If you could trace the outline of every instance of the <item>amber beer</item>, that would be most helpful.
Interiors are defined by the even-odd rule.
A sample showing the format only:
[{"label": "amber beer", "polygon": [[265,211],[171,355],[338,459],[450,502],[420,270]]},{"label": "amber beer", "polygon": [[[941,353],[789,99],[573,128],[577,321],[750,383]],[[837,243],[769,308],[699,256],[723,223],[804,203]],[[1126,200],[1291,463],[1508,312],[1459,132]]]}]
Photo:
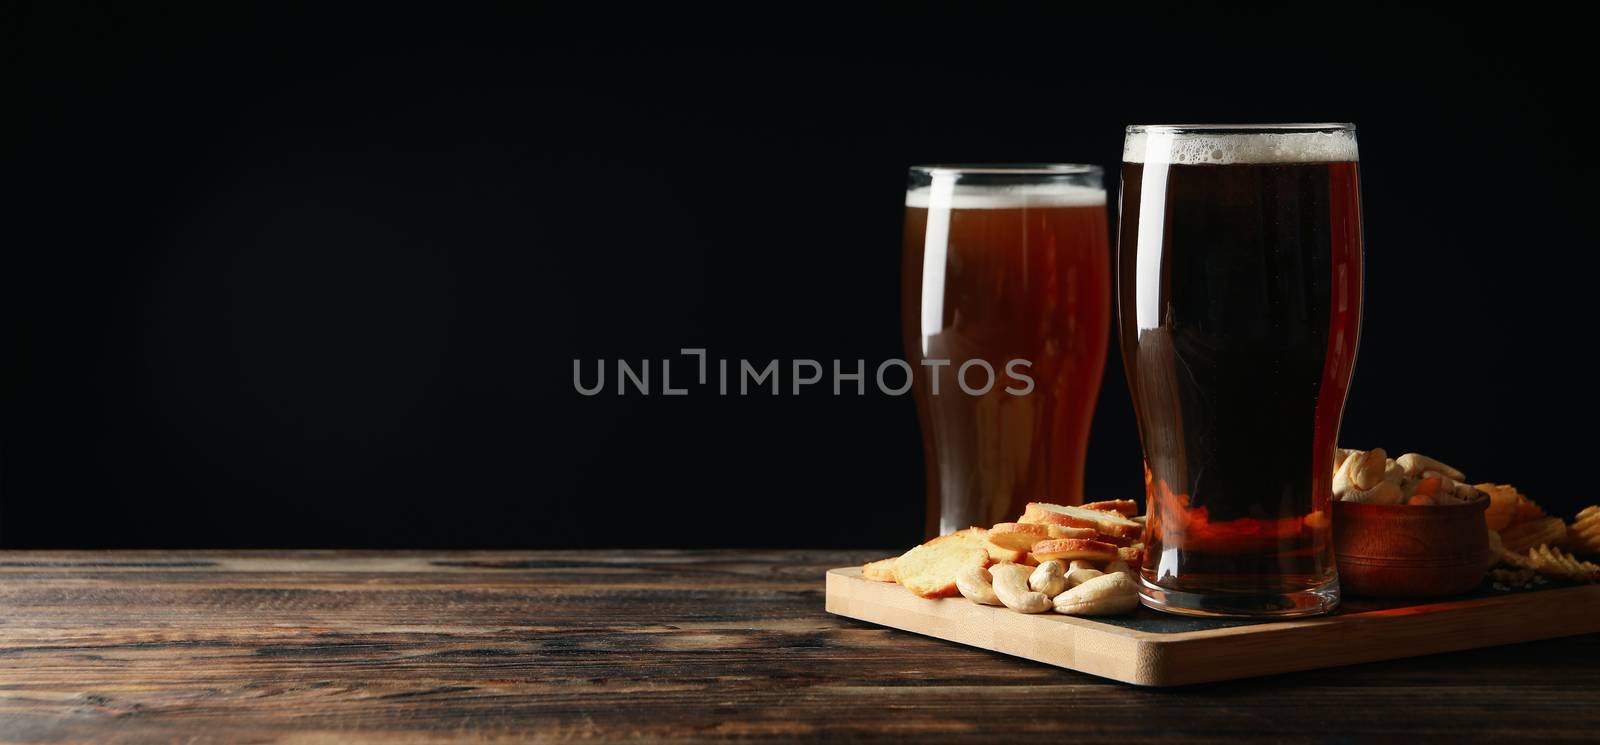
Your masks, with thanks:
[{"label": "amber beer", "polygon": [[1305,615],[1325,612],[1338,605],[1339,591],[1331,540],[1330,500],[1335,445],[1358,342],[1362,302],[1363,257],[1355,132],[1350,125],[1283,125],[1279,126],[1129,127],[1125,146],[1117,261],[1120,340],[1145,456],[1148,523],[1141,586],[1145,603],[1162,610],[1201,615]]},{"label": "amber beer", "polygon": [[[903,264],[903,332],[923,434],[927,468],[928,534],[1016,519],[1029,500],[1081,504],[1087,438],[1103,372],[1111,323],[1108,223],[1101,170],[1091,166],[1049,165],[992,167],[921,167],[912,169],[906,201]],[[988,373],[974,359],[993,371],[994,387],[980,394]]]}]

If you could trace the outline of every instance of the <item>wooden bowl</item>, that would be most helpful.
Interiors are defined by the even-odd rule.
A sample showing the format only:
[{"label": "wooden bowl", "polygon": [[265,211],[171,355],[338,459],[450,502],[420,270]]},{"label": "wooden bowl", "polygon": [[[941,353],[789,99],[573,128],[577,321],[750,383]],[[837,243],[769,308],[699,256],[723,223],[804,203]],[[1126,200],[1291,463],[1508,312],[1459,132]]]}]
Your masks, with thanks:
[{"label": "wooden bowl", "polygon": [[1468,503],[1445,505],[1383,505],[1333,501],[1334,545],[1342,593],[1356,595],[1387,597],[1404,596],[1438,596],[1462,593],[1479,585],[1486,571],[1489,548],[1484,513],[1488,505],[1487,498]]}]

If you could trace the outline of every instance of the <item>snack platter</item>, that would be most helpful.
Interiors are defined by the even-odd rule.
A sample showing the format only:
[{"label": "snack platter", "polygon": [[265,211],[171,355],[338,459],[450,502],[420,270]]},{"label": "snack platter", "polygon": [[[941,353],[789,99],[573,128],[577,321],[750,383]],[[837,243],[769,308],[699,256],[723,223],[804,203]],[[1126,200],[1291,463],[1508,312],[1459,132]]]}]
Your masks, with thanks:
[{"label": "snack platter", "polygon": [[1478,590],[1457,596],[1422,601],[1346,599],[1337,612],[1323,617],[1277,621],[1196,618],[1171,615],[1141,608],[1129,616],[1093,618],[1054,614],[1025,614],[956,597],[929,599],[914,595],[898,585],[864,578],[860,566],[829,570],[826,579],[826,609],[830,613],[1138,685],[1170,686],[1250,677],[1500,645],[1600,631],[1600,584],[1572,584],[1555,580],[1536,590],[1498,589],[1487,580]]},{"label": "snack platter", "polygon": [[[826,609],[832,613],[1139,685],[1164,686],[1223,680],[1600,632],[1600,565],[1583,558],[1600,556],[1600,504],[1580,510],[1570,525],[1508,484],[1468,484],[1459,470],[1413,452],[1391,460],[1383,449],[1338,451],[1333,486],[1335,524],[1322,511],[1275,522],[1265,544],[1259,531],[1233,533],[1251,539],[1231,544],[1196,532],[1213,527],[1204,519],[1190,521],[1163,496],[1162,521],[1138,514],[1138,503],[1121,498],[1076,505],[1028,502],[1016,521],[958,530],[931,539],[897,556],[827,572]],[[1274,618],[1201,617],[1168,614],[1141,606],[1141,582],[1150,591],[1145,544],[1187,534],[1211,541],[1209,549],[1253,558],[1262,551],[1322,550],[1337,558],[1344,599],[1333,612]],[[1174,576],[1163,555],[1164,580]]]}]

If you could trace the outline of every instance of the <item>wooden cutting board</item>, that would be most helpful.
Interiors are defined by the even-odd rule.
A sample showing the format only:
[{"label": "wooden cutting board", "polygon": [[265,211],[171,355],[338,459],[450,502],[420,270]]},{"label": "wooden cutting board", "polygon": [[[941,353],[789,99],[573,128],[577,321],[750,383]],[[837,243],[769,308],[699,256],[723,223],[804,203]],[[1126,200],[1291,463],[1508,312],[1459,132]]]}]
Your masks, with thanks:
[{"label": "wooden cutting board", "polygon": [[1029,615],[973,603],[961,597],[935,600],[919,598],[898,585],[864,579],[858,566],[829,570],[826,580],[826,610],[836,614],[1138,685],[1169,686],[1257,676],[1491,646],[1600,631],[1600,585],[1551,584],[1540,589],[1497,591],[1487,585],[1468,595],[1417,604],[1346,599],[1338,613],[1318,618],[1268,621],[1182,617],[1141,608],[1129,617],[1094,619],[1048,614]]}]

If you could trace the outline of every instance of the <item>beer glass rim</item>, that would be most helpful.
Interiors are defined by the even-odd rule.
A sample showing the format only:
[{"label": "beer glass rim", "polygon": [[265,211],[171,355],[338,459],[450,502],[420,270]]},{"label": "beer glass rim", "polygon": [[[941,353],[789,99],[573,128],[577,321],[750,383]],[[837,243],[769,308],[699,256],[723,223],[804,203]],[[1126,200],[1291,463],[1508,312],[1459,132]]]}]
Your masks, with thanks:
[{"label": "beer glass rim", "polygon": [[1261,134],[1320,132],[1355,132],[1356,124],[1348,122],[1312,122],[1308,123],[1209,123],[1128,125],[1125,129],[1126,134],[1154,133],[1173,134]]},{"label": "beer glass rim", "polygon": [[956,163],[954,164],[934,164],[914,165],[908,170],[924,173],[984,174],[999,175],[1026,176],[1030,175],[1053,176],[1095,174],[1103,176],[1103,169],[1098,165],[1065,163]]}]

